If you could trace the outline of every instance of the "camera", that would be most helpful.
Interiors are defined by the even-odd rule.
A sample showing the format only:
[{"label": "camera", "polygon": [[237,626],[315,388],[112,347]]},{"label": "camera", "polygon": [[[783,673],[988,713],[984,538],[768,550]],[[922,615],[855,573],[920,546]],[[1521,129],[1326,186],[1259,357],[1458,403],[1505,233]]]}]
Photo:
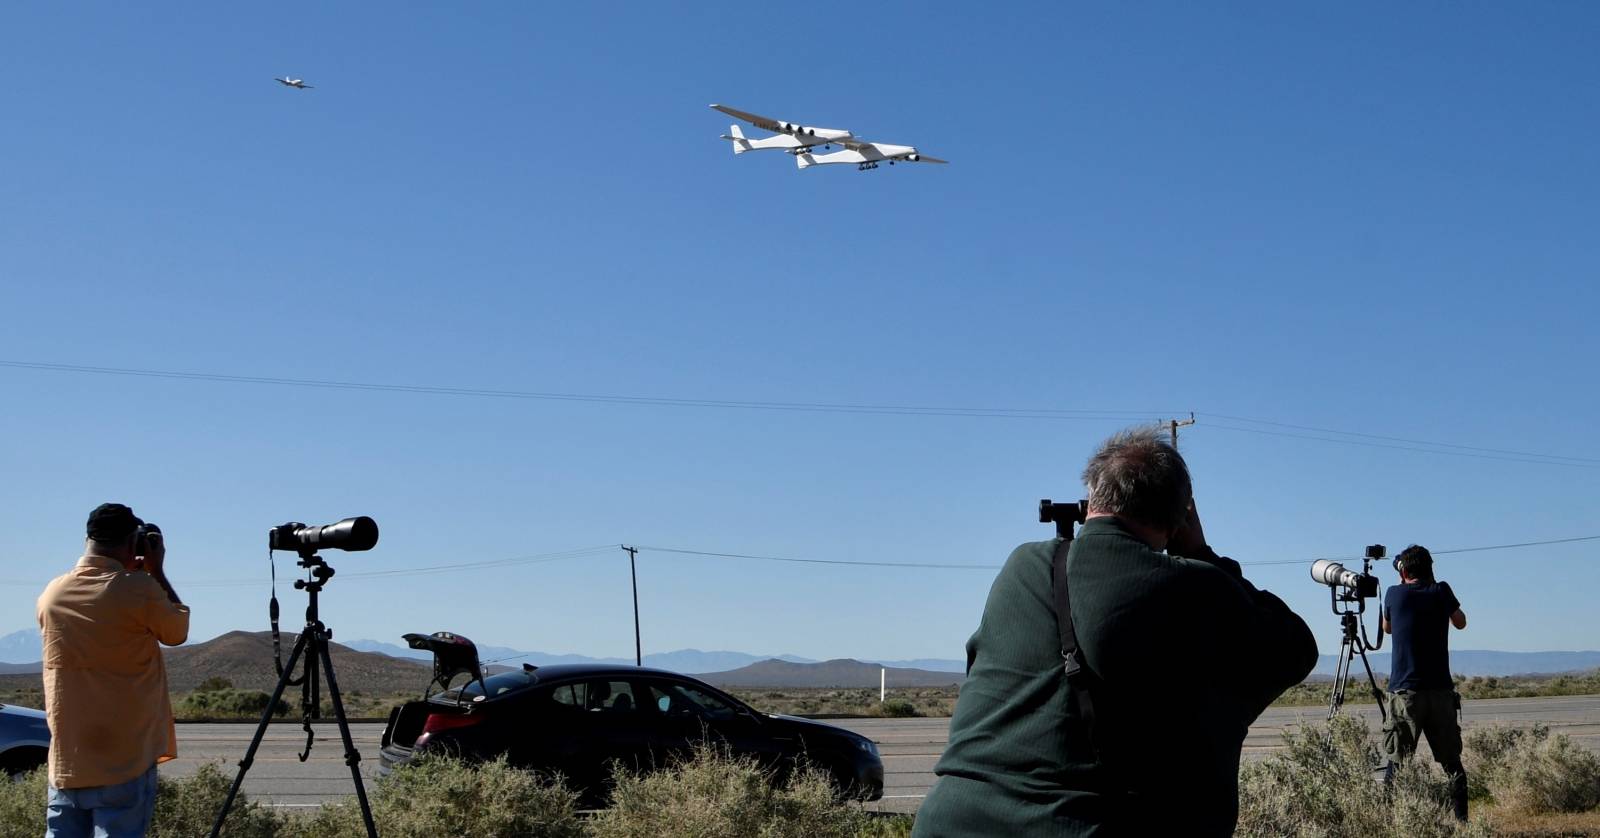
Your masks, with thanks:
[{"label": "camera", "polygon": [[1378,581],[1376,576],[1368,573],[1359,573],[1345,568],[1341,563],[1329,560],[1318,560],[1312,564],[1311,575],[1314,580],[1329,586],[1344,589],[1346,598],[1372,598],[1378,595]]},{"label": "camera", "polygon": [[1377,597],[1379,586],[1377,577],[1370,572],[1370,562],[1385,557],[1386,547],[1380,544],[1367,546],[1363,557],[1364,569],[1359,573],[1344,567],[1341,563],[1330,560],[1318,560],[1313,563],[1310,572],[1313,579],[1336,590],[1342,599],[1349,601]]},{"label": "camera", "polygon": [[269,549],[289,551],[300,553],[313,553],[320,549],[335,549],[347,551],[364,551],[372,549],[378,541],[379,531],[376,523],[371,517],[359,516],[320,526],[310,526],[297,522],[285,523],[269,530]]},{"label": "camera", "polygon": [[1087,499],[1069,503],[1059,503],[1047,498],[1039,501],[1039,523],[1055,523],[1058,536],[1070,539],[1073,533],[1072,525],[1085,523],[1088,506]]},{"label": "camera", "polygon": [[152,540],[160,541],[161,533],[160,527],[153,523],[141,523],[136,529],[134,555],[139,556],[144,556],[148,553]]}]

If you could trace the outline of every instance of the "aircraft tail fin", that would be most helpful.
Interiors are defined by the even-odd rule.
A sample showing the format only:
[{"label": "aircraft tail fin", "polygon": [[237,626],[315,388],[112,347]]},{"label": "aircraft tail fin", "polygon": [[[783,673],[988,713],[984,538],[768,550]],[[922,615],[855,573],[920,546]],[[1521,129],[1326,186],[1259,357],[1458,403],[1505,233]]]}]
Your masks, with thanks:
[{"label": "aircraft tail fin", "polygon": [[733,153],[737,155],[749,150],[753,147],[737,124],[730,126],[730,134],[723,135],[723,139],[731,141],[733,148]]}]

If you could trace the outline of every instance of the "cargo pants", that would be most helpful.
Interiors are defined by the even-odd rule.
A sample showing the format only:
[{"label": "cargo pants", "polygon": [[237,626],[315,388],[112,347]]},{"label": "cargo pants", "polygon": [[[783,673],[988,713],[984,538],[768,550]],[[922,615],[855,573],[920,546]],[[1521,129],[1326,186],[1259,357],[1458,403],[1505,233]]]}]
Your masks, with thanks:
[{"label": "cargo pants", "polygon": [[1388,712],[1383,728],[1384,747],[1388,763],[1387,777],[1415,753],[1420,739],[1425,736],[1434,758],[1450,777],[1452,788],[1452,803],[1457,818],[1465,821],[1467,812],[1467,779],[1461,759],[1462,739],[1457,717],[1460,707],[1460,698],[1454,689],[1433,689],[1429,690],[1401,690],[1389,694],[1387,702]]}]

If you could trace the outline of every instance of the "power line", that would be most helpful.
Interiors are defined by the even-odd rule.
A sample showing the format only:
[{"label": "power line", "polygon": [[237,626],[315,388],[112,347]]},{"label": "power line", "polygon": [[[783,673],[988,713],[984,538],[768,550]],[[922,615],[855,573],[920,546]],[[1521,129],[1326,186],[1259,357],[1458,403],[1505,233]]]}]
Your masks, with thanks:
[{"label": "power line", "polygon": [[[1176,412],[1167,410],[1150,411],[1115,409],[1021,408],[901,405],[862,403],[794,402],[659,397],[398,384],[81,365],[0,359],[0,367],[50,372],[122,376],[289,387],[465,397],[578,402],[604,404],[847,414],[1097,421],[1153,422],[1170,428],[1171,422],[1161,422],[1158,417]],[[1440,442],[1296,424],[1220,413],[1192,412],[1193,416],[1266,427],[1244,427],[1209,421],[1205,426],[1221,430],[1438,455],[1591,469],[1600,468],[1600,458],[1553,454]]]},{"label": "power line", "polygon": [[[1600,540],[1600,535],[1565,538],[1494,545],[1433,550],[1428,551],[1434,555],[1455,554],[1492,551],[1595,541]],[[1297,560],[1277,560],[1240,563],[1244,565],[1261,566],[1307,564],[1321,560],[1344,562],[1362,560],[1363,556],[1344,556],[1342,557],[1325,557],[1321,559]]]},{"label": "power line", "polygon": [[1423,447],[1432,444],[1414,445],[1380,442],[1363,439],[1345,439],[1282,431],[1243,427],[1222,424],[1212,421],[1201,427],[1230,431],[1291,438],[1339,444],[1457,457],[1587,469],[1600,469],[1600,462],[1587,462],[1577,458],[1560,459],[1560,455],[1531,454],[1527,456],[1505,456],[1494,454]]},{"label": "power line", "polygon": [[[999,570],[1003,565],[923,562],[892,562],[805,558],[723,552],[641,545],[635,545],[638,550],[692,556],[813,565],[850,566],[884,568],[972,570]],[[345,578],[391,578],[544,563],[609,554],[622,545],[608,545],[511,558],[388,570],[340,574]],[[1457,554],[1600,541],[1600,534],[1566,538],[1435,550],[1429,551],[1436,555]],[[184,588],[213,588],[260,586],[263,580],[203,580],[184,582]],[[1322,559],[1289,559],[1239,562],[1243,566],[1268,566],[1305,565]],[[21,586],[42,587],[45,582],[8,579],[0,581],[0,586]],[[1327,560],[1343,562],[1361,560],[1360,556],[1322,557]]]},{"label": "power line", "polygon": [[1384,441],[1485,453],[1537,458],[1570,460],[1587,463],[1600,464],[1600,459],[1567,455],[1558,455],[1533,452],[1445,443],[1401,437],[1381,435],[1301,425],[1276,421],[1205,412],[1198,415],[1237,422],[1266,425],[1297,430],[1351,436]]},{"label": "power line", "polygon": [[827,413],[1070,420],[1148,421],[1164,411],[927,406],[815,402],[785,402],[679,398],[510,390],[257,376],[0,360],[0,366],[41,371],[326,389],[434,395],[638,405]]},{"label": "power line", "polygon": [[973,569],[992,570],[999,569],[1000,565],[862,561],[785,557],[718,552],[639,545],[640,550],[709,557],[806,564],[875,567],[937,569]]}]

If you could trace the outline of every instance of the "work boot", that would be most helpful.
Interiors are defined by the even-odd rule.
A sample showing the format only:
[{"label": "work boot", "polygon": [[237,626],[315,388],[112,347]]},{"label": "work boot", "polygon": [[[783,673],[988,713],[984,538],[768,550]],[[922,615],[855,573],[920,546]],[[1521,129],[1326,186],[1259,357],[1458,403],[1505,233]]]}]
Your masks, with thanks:
[{"label": "work boot", "polygon": [[1451,774],[1451,794],[1454,817],[1461,822],[1466,822],[1468,818],[1468,782],[1464,771],[1458,771]]}]

